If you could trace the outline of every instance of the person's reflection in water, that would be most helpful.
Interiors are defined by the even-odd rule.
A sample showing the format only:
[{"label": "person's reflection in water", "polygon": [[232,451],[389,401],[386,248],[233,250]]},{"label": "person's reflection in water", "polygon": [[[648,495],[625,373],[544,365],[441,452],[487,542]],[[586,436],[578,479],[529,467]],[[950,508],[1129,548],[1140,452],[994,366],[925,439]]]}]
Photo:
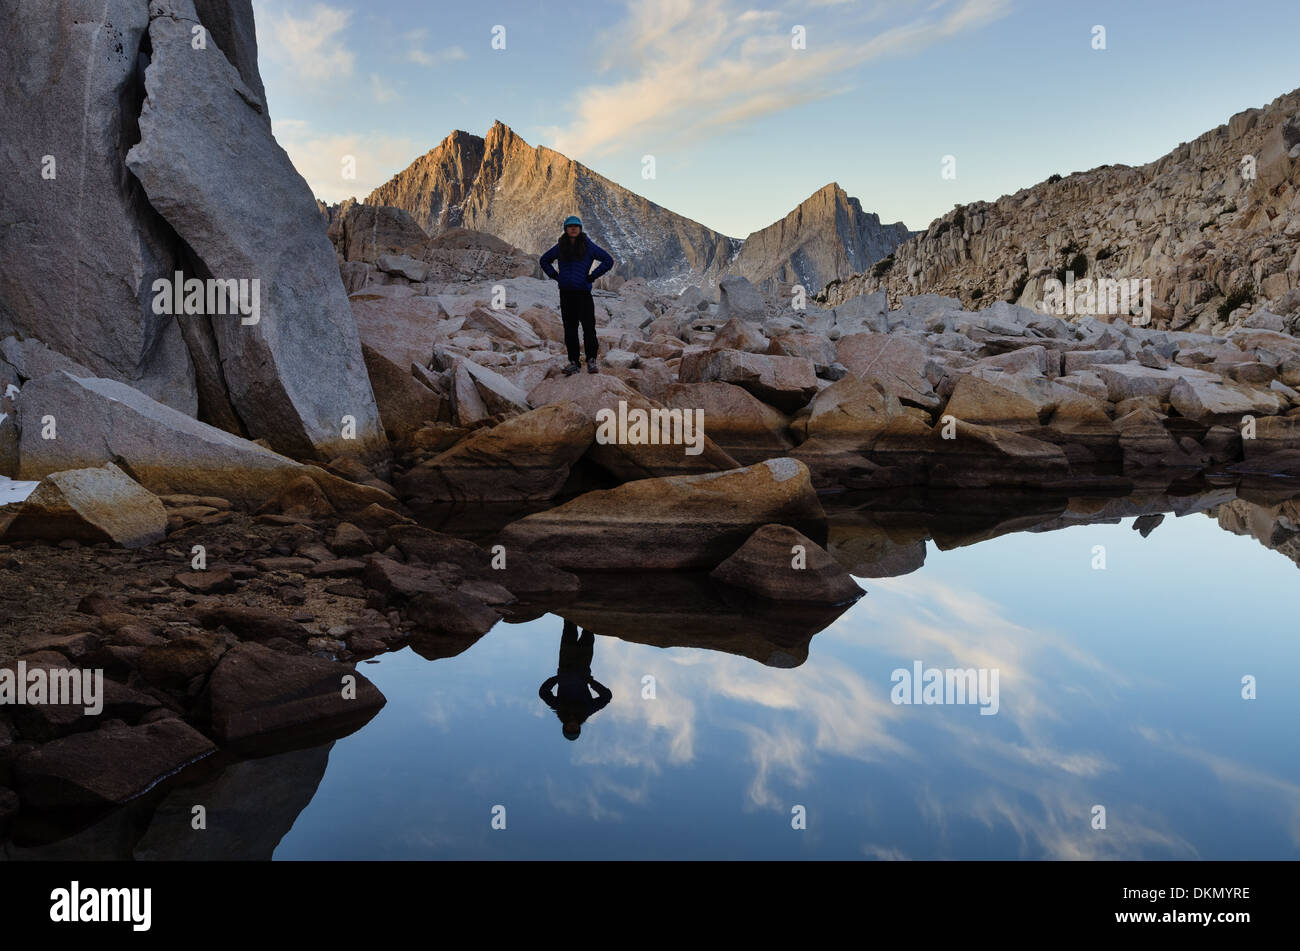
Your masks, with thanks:
[{"label": "person's reflection in water", "polygon": [[[591,673],[595,636],[590,630],[579,631],[575,622],[564,620],[557,675],[549,678],[540,686],[539,695],[555,712],[561,721],[565,739],[577,740],[583,722],[610,702],[612,695],[610,690],[592,678]],[[597,696],[592,698],[589,688],[596,690]],[[551,691],[558,683],[558,691],[553,695]]]}]

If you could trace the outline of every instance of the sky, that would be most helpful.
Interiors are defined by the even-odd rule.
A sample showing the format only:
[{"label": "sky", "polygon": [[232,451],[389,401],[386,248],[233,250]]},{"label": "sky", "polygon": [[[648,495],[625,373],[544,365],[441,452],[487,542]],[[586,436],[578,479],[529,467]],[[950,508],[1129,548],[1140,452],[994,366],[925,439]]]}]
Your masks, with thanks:
[{"label": "sky", "polygon": [[1300,2],[1291,0],[1023,0],[817,0],[762,4],[745,0],[484,0],[468,4],[406,0],[255,0],[260,61],[274,133],[318,197],[330,202],[367,195],[458,128],[481,136],[499,119],[531,144],[551,147],[662,206],[730,236],[743,237],[780,219],[832,180],[884,220],[919,230],[960,202],[992,200],[1049,177],[1104,165],[1147,163],[1250,107],[1260,107],[1300,85],[1293,44],[1300,29]]}]

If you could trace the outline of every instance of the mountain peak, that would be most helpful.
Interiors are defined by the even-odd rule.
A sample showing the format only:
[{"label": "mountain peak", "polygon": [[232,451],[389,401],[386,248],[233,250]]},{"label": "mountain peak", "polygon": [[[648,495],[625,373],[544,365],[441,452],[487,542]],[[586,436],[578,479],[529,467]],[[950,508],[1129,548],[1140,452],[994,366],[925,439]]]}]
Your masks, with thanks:
[{"label": "mountain peak", "polygon": [[798,282],[817,292],[830,280],[856,272],[889,253],[909,233],[900,225],[882,227],[877,216],[866,214],[836,181],[824,185],[783,219],[742,243],[662,207],[552,149],[530,145],[498,118],[483,138],[458,130],[447,137],[442,145],[366,197],[367,204],[391,205],[407,211],[431,236],[458,226],[490,234],[530,253],[541,253],[553,243],[558,221],[577,212],[595,241],[609,250],[617,262],[616,274],[669,284],[715,280],[724,273],[739,273],[758,283]]},{"label": "mountain peak", "polygon": [[818,189],[782,219],[748,236],[729,271],[741,274],[757,284],[800,284],[814,294],[831,282],[858,273],[891,253],[910,233],[903,224],[882,225],[877,214],[864,212],[858,199],[849,196],[839,184],[833,181]]},{"label": "mountain peak", "polygon": [[721,268],[733,253],[736,241],[659,206],[553,150],[529,144],[498,118],[482,138],[457,131],[440,146],[367,196],[367,204],[395,206],[406,211],[432,236],[450,228],[461,227],[490,234],[530,253],[541,253],[553,244],[560,224],[570,213],[580,215],[593,239],[616,257],[617,275],[669,281],[694,275],[696,280]]},{"label": "mountain peak", "polygon": [[489,140],[496,138],[505,139],[518,138],[517,134],[505,123],[498,119],[493,122],[485,138]]}]

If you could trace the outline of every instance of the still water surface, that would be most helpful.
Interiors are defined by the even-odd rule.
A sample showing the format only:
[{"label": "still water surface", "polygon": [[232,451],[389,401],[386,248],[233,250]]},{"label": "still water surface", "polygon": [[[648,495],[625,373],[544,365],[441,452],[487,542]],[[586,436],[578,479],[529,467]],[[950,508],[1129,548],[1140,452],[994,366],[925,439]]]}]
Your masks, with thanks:
[{"label": "still water surface", "polygon": [[[1300,638],[1296,620],[1297,566],[1289,557],[1196,513],[1166,519],[1144,539],[1132,520],[1007,535],[944,552],[926,540],[924,565],[901,576],[859,579],[868,594],[803,645],[745,656],[697,647],[663,647],[621,639],[617,619],[640,615],[636,639],[675,643],[672,582],[651,576],[637,580],[638,598],[623,615],[611,608],[565,611],[597,634],[591,674],[614,695],[571,742],[537,690],[556,670],[563,620],[556,615],[497,627],[460,655],[430,662],[407,648],[361,666],[389,703],[365,728],[334,743],[319,787],[273,853],[277,859],[617,858],[1020,858],[1258,859],[1300,857]],[[923,666],[998,669],[998,713],[981,716],[979,705],[897,705],[891,702],[891,672]],[[1255,676],[1257,699],[1242,699],[1245,676]],[[1094,829],[1094,806],[1105,807],[1105,829]],[[806,829],[792,829],[796,807],[804,807]],[[491,826],[496,806],[504,806],[505,829]],[[646,677],[654,677],[654,698],[643,697]]]}]

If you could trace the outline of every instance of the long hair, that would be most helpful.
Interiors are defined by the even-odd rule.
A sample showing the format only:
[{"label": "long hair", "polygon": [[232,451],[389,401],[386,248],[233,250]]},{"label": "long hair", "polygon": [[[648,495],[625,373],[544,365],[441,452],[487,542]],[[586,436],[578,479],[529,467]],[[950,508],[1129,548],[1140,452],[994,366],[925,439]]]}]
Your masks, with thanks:
[{"label": "long hair", "polygon": [[559,250],[559,256],[562,261],[570,261],[579,260],[585,257],[588,250],[585,232],[580,232],[576,239],[570,239],[567,234],[562,233],[558,242]]}]

